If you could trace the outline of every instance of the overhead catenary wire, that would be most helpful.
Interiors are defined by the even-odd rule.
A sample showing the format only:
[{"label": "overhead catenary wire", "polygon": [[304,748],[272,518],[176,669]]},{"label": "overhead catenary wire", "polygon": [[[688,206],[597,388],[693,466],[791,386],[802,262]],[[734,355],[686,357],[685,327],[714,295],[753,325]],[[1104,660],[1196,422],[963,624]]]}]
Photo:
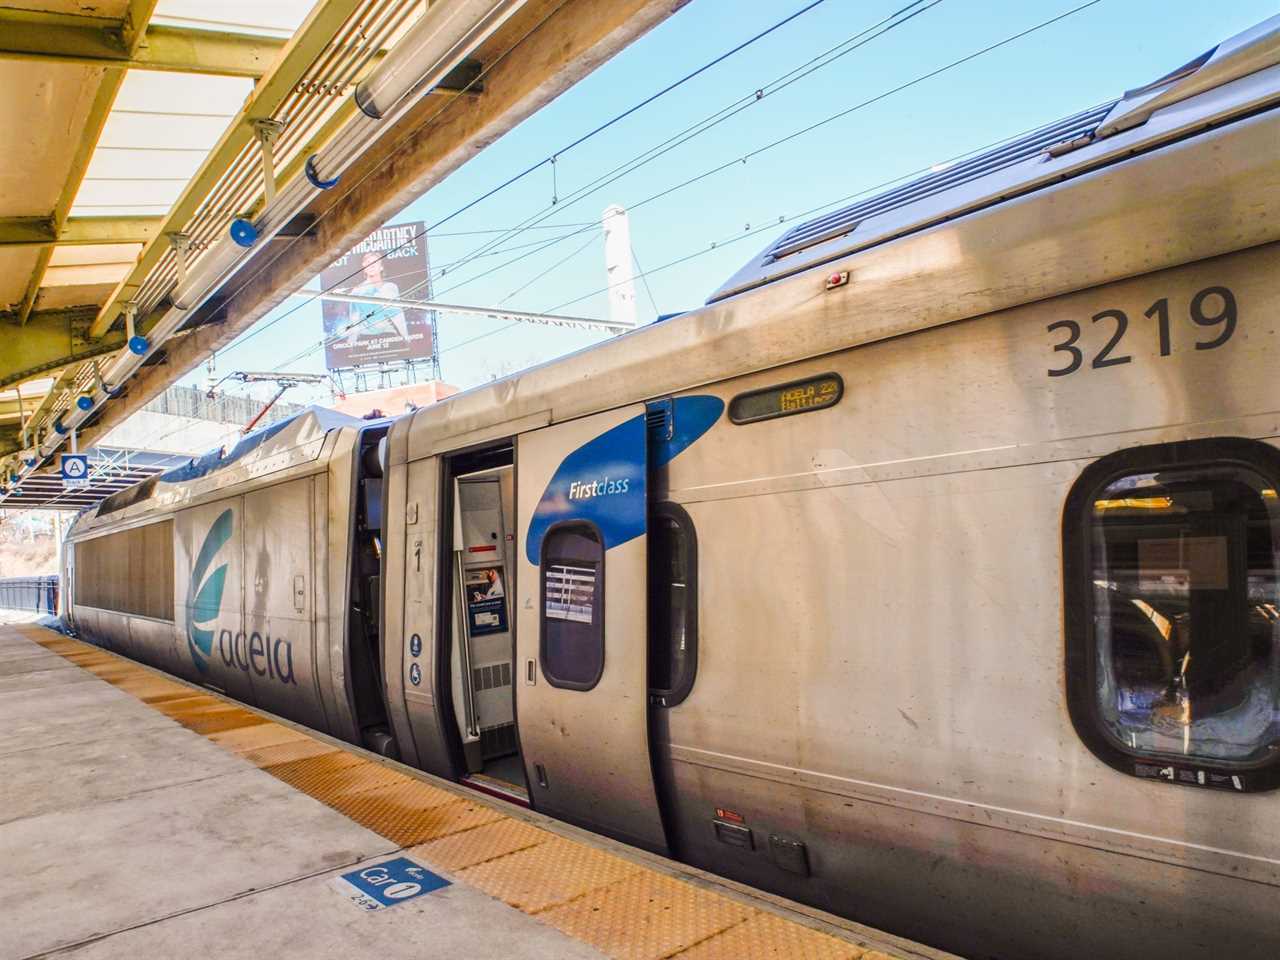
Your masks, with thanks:
[{"label": "overhead catenary wire", "polygon": [[[584,143],[626,117],[645,107],[732,56],[738,53],[818,6],[826,0],[815,0],[799,10],[778,21],[710,61],[697,68],[635,105],[626,109],[537,163],[516,174],[428,226],[421,233],[407,239],[400,246],[416,241],[421,235],[427,235],[486,200]],[[311,297],[256,330],[248,332],[238,343],[242,343],[298,311],[317,298]],[[913,0],[903,10],[918,6],[926,0]],[[382,252],[379,258],[387,256],[400,247],[394,247]],[[336,282],[340,285],[356,275],[354,273]],[[495,65],[490,63],[485,72]],[[422,127],[434,121],[435,116]],[[933,0],[934,5],[943,0]]]},{"label": "overhead catenary wire", "polygon": [[[1102,2],[1102,0],[1088,0],[1086,2],[928,72],[798,130],[755,149],[743,156],[749,158],[818,129],[835,120],[847,116],[872,104],[987,54]],[[748,232],[672,260],[650,271],[643,271],[638,277],[644,278],[706,254],[717,248],[775,228],[778,224],[819,211],[852,198],[924,172],[929,168],[923,169],[866,189],[841,200],[821,205],[794,218],[781,218],[757,230]],[[667,196],[677,190],[703,180],[719,171],[743,162],[743,157],[736,158],[703,172],[630,205],[631,210]],[[500,332],[511,329],[519,324],[508,324],[439,352],[444,353]],[[547,312],[552,312],[610,290],[614,285],[607,286],[558,305]],[[292,363],[320,349],[323,342],[287,362]],[[572,237],[573,232],[555,240],[545,242],[539,250]],[[487,272],[500,271],[510,264],[509,260]],[[458,288],[461,283],[445,289],[441,295]]]},{"label": "overhead catenary wire", "polygon": [[641,279],[653,309],[655,317],[660,315],[661,311],[658,307],[645,271],[638,258],[633,245],[631,248],[631,256],[637,271],[636,276]]},{"label": "overhead catenary wire", "polygon": [[[632,279],[640,279],[648,286],[648,276],[713,253],[744,240],[774,230],[788,223],[810,218],[833,207],[839,207],[866,195],[882,190],[924,174],[941,165],[949,165],[983,153],[1025,136],[1039,127],[1031,127],[957,154],[947,158],[862,188],[857,191],[788,216],[783,215],[772,218],[758,228],[713,241],[708,245],[682,255],[651,270],[642,270]],[[479,334],[440,350],[442,355],[519,326],[518,321]],[[289,365],[307,357],[326,345],[322,341],[281,364]],[[578,297],[564,305],[575,303],[607,291],[618,284],[611,284]],[[372,312],[362,323],[374,317]]]},{"label": "overhead catenary wire", "polygon": [[[861,30],[845,40],[786,72],[745,97],[738,99],[664,141],[646,150],[576,191],[567,198],[554,198],[552,204],[501,236],[484,244],[460,261],[464,265],[496,252],[507,239],[533,228],[559,211],[718,125],[766,96],[765,90],[775,93],[824,67],[940,4],[944,0],[915,0]],[[236,346],[285,319],[333,288],[357,275],[353,273],[242,338]],[[474,201],[403,242],[400,246],[410,243],[473,206]],[[535,245],[533,256],[555,244],[559,240],[548,240]],[[472,278],[446,288],[440,295],[456,290],[478,278]],[[404,292],[410,295],[431,283],[429,279]],[[788,20],[754,37],[749,43],[758,39]],[[585,227],[558,239],[567,239],[582,232]],[[393,247],[381,253],[380,258],[389,255],[399,247]],[[597,133],[611,124],[607,122],[594,129]],[[580,137],[573,145],[584,143],[587,137]],[[736,46],[733,52],[743,49],[748,43]],[[669,93],[678,83],[663,89]],[[699,71],[694,71],[684,79],[696,76]],[[563,156],[564,149],[553,156]],[[651,96],[644,103],[654,102]]]},{"label": "overhead catenary wire", "polygon": [[556,261],[533,277],[498,301],[499,306],[506,304],[509,300],[568,262],[597,242],[599,238],[598,233],[593,233],[584,243],[565,256]]},{"label": "overhead catenary wire", "polygon": [[[974,60],[1104,1],[1088,0],[1082,4],[939,67],[805,126],[745,153],[734,157],[638,201],[626,205],[628,210],[634,210],[663,198],[726,170],[736,167],[756,157],[901,92]],[[475,277],[447,288],[439,293],[443,296],[479,278]],[[547,243],[535,250],[535,254],[551,244]],[[571,234],[562,239],[571,239]]]},{"label": "overhead catenary wire", "polygon": [[[915,17],[939,5],[944,0],[915,0],[909,4],[863,28],[841,42],[739,98],[616,166],[564,197],[556,196],[551,203],[509,231],[508,237],[498,237],[485,243],[470,255],[476,259],[527,229],[532,229],[569,206],[711,130],[745,110],[877,39],[902,26]],[[461,283],[447,289],[457,289]]]},{"label": "overhead catenary wire", "polygon": [[[938,75],[1024,37],[1061,20],[1098,4],[1102,0],[1090,0],[1065,12],[913,79],[875,97],[834,114],[756,149],[744,156],[750,157],[794,139],[892,94]],[[651,273],[656,273],[709,252],[717,246],[694,252],[663,264],[651,271],[642,271],[639,277],[646,277]],[[650,202],[712,174],[717,169],[723,169],[722,165],[645,199],[639,203]],[[447,352],[509,328],[509,325],[499,330],[491,331],[441,351]],[[602,291],[595,291],[566,302],[555,309],[581,301]],[[750,231],[719,244],[719,246],[734,242],[761,231]],[[763,229],[774,229],[776,225],[772,222]],[[574,234],[568,234],[555,242],[568,238]],[[825,204],[815,209],[823,209],[832,204]],[[742,162],[736,158],[733,163]],[[895,178],[891,183],[903,178]],[[612,285],[602,290],[608,290]]]}]

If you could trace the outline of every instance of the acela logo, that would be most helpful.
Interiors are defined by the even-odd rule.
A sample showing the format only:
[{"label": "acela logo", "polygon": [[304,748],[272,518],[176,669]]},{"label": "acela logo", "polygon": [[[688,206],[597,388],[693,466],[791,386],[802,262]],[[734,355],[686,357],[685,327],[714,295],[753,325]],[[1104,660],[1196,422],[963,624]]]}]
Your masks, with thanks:
[{"label": "acela logo", "polygon": [[221,629],[218,642],[219,652],[224,665],[237,667],[247,673],[251,669],[259,677],[265,676],[283,683],[295,685],[291,641],[281,638],[272,639],[270,635],[264,636],[256,631],[249,634]]},{"label": "acela logo", "polygon": [[220,550],[232,536],[233,511],[227,508],[214,522],[205,538],[193,567],[188,590],[188,614],[187,632],[189,647],[194,663],[201,673],[208,671],[207,660],[212,654],[214,631],[212,623],[219,613],[225,584],[227,564],[223,563],[210,573],[209,569]]},{"label": "acela logo", "polygon": [[213,523],[198,554],[190,580],[187,634],[193,661],[201,673],[208,673],[208,660],[213,658],[214,633],[218,632],[218,651],[224,665],[271,678],[285,684],[295,685],[291,640],[253,632],[248,634],[219,627],[216,621],[220,612],[228,566],[225,562],[210,572],[210,568],[221,549],[231,537],[234,513],[228,508]]}]

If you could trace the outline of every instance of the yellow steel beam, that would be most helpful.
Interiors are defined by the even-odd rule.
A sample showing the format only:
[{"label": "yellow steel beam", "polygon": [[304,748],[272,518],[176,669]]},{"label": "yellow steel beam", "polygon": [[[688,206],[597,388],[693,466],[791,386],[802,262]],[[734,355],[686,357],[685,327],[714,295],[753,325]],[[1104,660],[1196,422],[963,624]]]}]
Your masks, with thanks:
[{"label": "yellow steel beam", "polygon": [[53,243],[56,238],[52,217],[9,217],[0,219],[0,247],[29,246],[45,246]]},{"label": "yellow steel beam", "polygon": [[359,4],[359,0],[319,0],[306,20],[284,48],[272,68],[259,82],[246,104],[233,120],[166,216],[159,235],[148,243],[131,272],[121,280],[101,310],[90,331],[92,337],[101,336],[109,329],[120,313],[120,303],[131,298],[168,248],[163,233],[182,232],[200,203],[253,136],[252,120],[269,119]]},{"label": "yellow steel beam", "polygon": [[286,43],[274,38],[159,26],[137,30],[115,21],[1,9],[0,14],[0,58],[40,60],[91,65],[106,65],[148,70],[233,76],[256,78],[264,74]]},{"label": "yellow steel beam", "polygon": [[122,45],[131,57],[136,53],[144,38],[157,3],[156,0],[128,0],[124,16],[119,26],[119,31]]},{"label": "yellow steel beam", "polygon": [[33,410],[40,395],[34,394],[30,396],[23,396],[20,400],[16,398],[0,398],[0,420],[8,420],[21,421],[29,411]]},{"label": "yellow steel beam", "polygon": [[0,321],[0,333],[6,348],[0,352],[0,389],[40,376],[47,376],[50,371],[118,349],[123,345],[123,333],[91,342],[87,337],[88,327],[94,314],[93,308],[53,311],[38,311],[30,315],[28,321],[20,330]]},{"label": "yellow steel beam", "polygon": [[[27,422],[31,428],[36,429],[47,418],[52,410],[55,401],[74,381],[74,373],[80,364],[75,364],[65,368],[56,377],[48,392],[43,396],[33,412],[28,418]],[[17,438],[13,438],[8,441],[7,448],[4,440],[0,438],[0,456],[17,452],[21,448]]]},{"label": "yellow steel beam", "polygon": [[128,216],[124,217],[77,217],[68,219],[60,232],[56,231],[52,217],[44,218],[36,217],[0,218],[0,248],[105,244],[145,243],[157,235],[162,218],[153,216]]},{"label": "yellow steel beam", "polygon": [[274,38],[155,26],[148,28],[131,66],[138,69],[196,73],[257,78],[265,75],[287,42]]},{"label": "yellow steel beam", "polygon": [[[112,67],[105,70],[87,118],[59,199],[51,218],[54,234],[60,233],[67,219],[70,207],[79,189],[125,74],[125,69]],[[37,262],[18,312],[18,323],[25,324],[33,307],[52,254],[53,246],[46,246],[39,252]],[[152,5],[159,0],[148,0]]]},{"label": "yellow steel beam", "polygon": [[[50,219],[53,233],[58,237],[66,224],[71,206],[78,192],[126,72],[124,68],[113,66],[103,70],[102,78],[87,117],[63,187]],[[129,0],[124,21],[115,24],[121,38],[121,48],[126,56],[132,56],[143,35],[142,30],[151,17],[159,0]],[[42,248],[18,312],[19,325],[25,324],[33,308],[53,251],[52,245]],[[0,20],[0,37],[10,36],[10,25]]]}]

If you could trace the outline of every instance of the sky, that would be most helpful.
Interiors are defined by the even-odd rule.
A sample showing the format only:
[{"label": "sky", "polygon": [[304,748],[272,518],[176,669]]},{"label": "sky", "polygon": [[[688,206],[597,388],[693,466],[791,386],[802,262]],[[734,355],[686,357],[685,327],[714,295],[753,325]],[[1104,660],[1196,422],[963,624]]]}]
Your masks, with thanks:
[{"label": "sky", "polygon": [[[608,316],[601,212],[612,203],[628,208],[641,322],[699,306],[728,278],[793,224],[839,207],[841,199],[1111,99],[1161,76],[1219,42],[1278,12],[1274,0],[1101,0],[1059,21],[898,92],[889,91],[1079,6],[1086,0],[922,0],[920,13],[816,69],[811,61],[907,6],[909,0],[823,0],[785,25],[570,151],[567,144],[812,2],[806,0],[692,0],[687,6],[479,154],[388,222],[426,222],[436,301],[590,317]],[[610,334],[502,322],[474,316],[440,315],[438,322],[442,378],[464,389],[599,342]],[[320,304],[293,298],[216,356],[218,377],[237,370],[324,371]],[[464,212],[457,212],[522,170],[553,156],[557,159]],[[633,169],[625,165],[692,127],[701,131]],[[328,387],[295,387],[288,401],[325,403]],[[694,127],[737,102],[743,108],[708,128]],[[201,368],[182,382],[201,385],[207,373]],[[846,110],[846,114],[804,133],[798,132]],[[800,68],[792,83],[775,83]]]}]

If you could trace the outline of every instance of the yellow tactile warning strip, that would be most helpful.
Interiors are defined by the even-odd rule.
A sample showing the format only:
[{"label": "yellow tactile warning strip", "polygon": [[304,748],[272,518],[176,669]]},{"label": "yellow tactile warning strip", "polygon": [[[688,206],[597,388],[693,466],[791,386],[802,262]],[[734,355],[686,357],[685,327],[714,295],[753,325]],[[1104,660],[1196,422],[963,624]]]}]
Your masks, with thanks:
[{"label": "yellow tactile warning strip", "polygon": [[269,773],[407,850],[409,854],[619,960],[891,960],[889,955],[848,942],[511,817],[486,804],[434,786],[258,714],[164,677],[104,650],[36,626],[14,626],[19,632]]}]

